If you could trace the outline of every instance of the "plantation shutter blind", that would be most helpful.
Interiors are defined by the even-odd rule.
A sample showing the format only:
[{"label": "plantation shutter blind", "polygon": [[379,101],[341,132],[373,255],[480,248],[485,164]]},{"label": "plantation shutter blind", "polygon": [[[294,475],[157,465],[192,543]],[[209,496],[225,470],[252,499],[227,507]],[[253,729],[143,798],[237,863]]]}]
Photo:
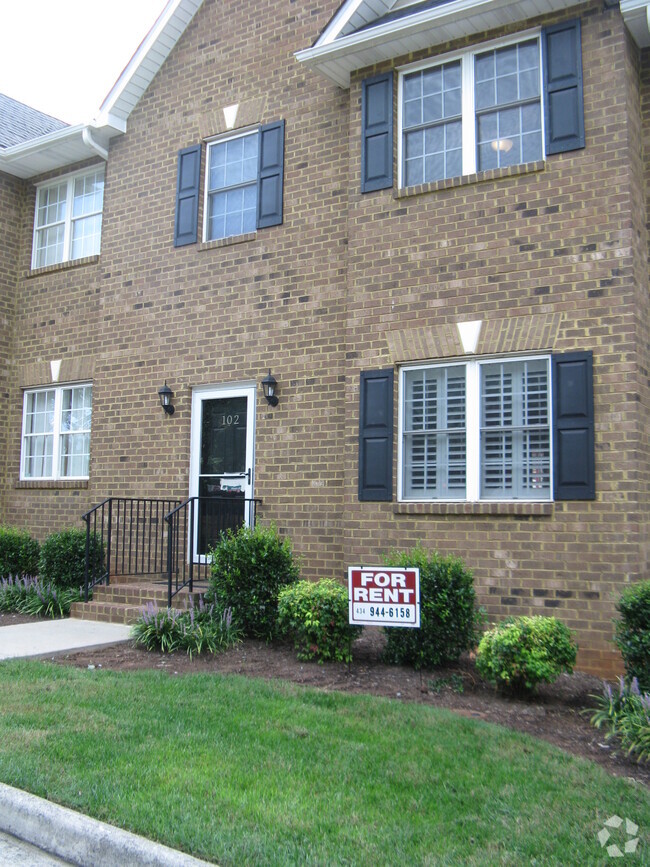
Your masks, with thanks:
[{"label": "plantation shutter blind", "polygon": [[361,193],[393,187],[393,72],[381,75],[366,79],[362,83],[362,141],[361,164]]},{"label": "plantation shutter blind", "polygon": [[550,442],[548,364],[545,359],[482,365],[481,373],[481,497],[487,499],[536,499],[550,496]]},{"label": "plantation shutter blind", "polygon": [[411,498],[462,499],[466,494],[466,383],[464,366],[406,371],[404,377],[404,497]]},{"label": "plantation shutter blind", "polygon": [[553,356],[554,455],[554,492],[556,500],[589,500],[595,498],[595,457],[593,391],[593,357],[591,352],[578,352]]},{"label": "plantation shutter blind", "polygon": [[582,65],[581,54],[581,22],[577,19],[544,28],[542,32],[542,42],[544,77],[544,108],[545,112],[546,154],[552,154],[575,150],[585,147]]},{"label": "plantation shutter blind", "polygon": [[359,462],[358,497],[360,501],[392,501],[393,429],[393,404],[394,374],[391,368],[383,370],[363,371],[360,376]]},{"label": "plantation shutter blind", "polygon": [[175,213],[174,246],[178,247],[190,244],[196,243],[198,232],[199,185],[201,158],[201,144],[181,150],[178,155],[176,204]]}]

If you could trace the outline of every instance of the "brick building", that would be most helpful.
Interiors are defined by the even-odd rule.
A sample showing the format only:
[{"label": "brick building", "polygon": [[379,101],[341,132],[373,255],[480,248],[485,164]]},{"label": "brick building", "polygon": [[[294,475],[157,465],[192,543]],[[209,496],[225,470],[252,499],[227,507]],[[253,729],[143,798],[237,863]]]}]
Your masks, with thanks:
[{"label": "brick building", "polygon": [[[171,0],[89,126],[17,122],[30,111],[0,98],[0,393],[6,403],[0,433],[2,519],[44,537],[108,497],[174,498],[221,493],[259,499],[258,514],[291,536],[307,577],[344,576],[346,564],[376,562],[388,548],[422,544],[461,556],[474,571],[479,596],[491,619],[518,613],[555,614],[578,632],[581,668],[607,674],[619,665],[611,642],[615,600],[624,585],[648,575],[648,289],[647,186],[650,60],[647,9],[642,3],[501,2],[356,2]],[[265,400],[261,381],[271,372],[277,383],[277,405]],[[166,382],[175,413],[162,411],[158,393]]]}]

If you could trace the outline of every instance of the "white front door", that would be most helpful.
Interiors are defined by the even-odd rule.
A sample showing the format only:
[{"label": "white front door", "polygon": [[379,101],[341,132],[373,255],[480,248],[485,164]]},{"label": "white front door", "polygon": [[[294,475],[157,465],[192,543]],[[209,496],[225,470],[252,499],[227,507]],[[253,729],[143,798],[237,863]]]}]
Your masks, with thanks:
[{"label": "white front door", "polygon": [[209,388],[198,388],[193,391],[192,414],[190,485],[190,497],[198,497],[194,523],[195,543],[192,548],[200,556],[205,556],[210,548],[217,540],[221,531],[235,524],[251,524],[253,517],[252,503],[254,480],[255,385],[240,385],[231,387]]}]

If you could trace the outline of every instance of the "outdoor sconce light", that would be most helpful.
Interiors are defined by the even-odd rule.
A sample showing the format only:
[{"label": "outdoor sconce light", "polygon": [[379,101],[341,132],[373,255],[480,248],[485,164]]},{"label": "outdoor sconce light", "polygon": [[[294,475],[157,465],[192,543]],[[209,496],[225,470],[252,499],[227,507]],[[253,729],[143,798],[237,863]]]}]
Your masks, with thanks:
[{"label": "outdoor sconce light", "polygon": [[277,381],[272,375],[270,369],[268,375],[262,380],[262,384],[264,395],[268,403],[273,407],[278,405],[279,400],[276,394],[277,385]]},{"label": "outdoor sconce light", "polygon": [[158,393],[161,405],[166,414],[172,415],[174,414],[175,408],[171,402],[174,393],[172,391],[167,385],[166,380],[164,386],[159,389]]}]

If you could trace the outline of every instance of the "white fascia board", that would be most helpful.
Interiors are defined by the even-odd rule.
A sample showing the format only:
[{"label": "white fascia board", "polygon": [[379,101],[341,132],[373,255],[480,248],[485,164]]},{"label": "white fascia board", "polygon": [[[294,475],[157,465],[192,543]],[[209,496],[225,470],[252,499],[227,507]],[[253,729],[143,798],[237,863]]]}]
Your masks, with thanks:
[{"label": "white fascia board", "polygon": [[[430,46],[436,45],[435,30],[455,22],[462,23],[480,16],[493,16],[502,9],[517,10],[516,20],[524,20],[528,17],[525,3],[515,0],[454,0],[439,6],[338,38],[333,43],[323,44],[322,39],[313,47],[296,52],[294,56],[299,61],[329,77],[342,87],[349,87],[349,70],[364,68],[367,63],[362,57],[364,53],[376,49],[378,60],[402,54],[410,39],[429,32],[431,36]],[[565,8],[573,4],[573,0],[548,0],[549,11]],[[475,27],[467,26],[467,35],[477,32]],[[408,50],[417,50],[422,46],[414,44]],[[391,51],[393,45],[396,51]]]},{"label": "white fascia board", "polygon": [[202,4],[203,0],[170,0],[101,104],[95,123],[102,127],[107,116],[117,116],[126,121],[132,109],[136,105]]},{"label": "white fascia board", "polygon": [[646,0],[621,0],[620,5],[621,13],[625,24],[638,47],[645,48],[650,46],[650,3]]}]

